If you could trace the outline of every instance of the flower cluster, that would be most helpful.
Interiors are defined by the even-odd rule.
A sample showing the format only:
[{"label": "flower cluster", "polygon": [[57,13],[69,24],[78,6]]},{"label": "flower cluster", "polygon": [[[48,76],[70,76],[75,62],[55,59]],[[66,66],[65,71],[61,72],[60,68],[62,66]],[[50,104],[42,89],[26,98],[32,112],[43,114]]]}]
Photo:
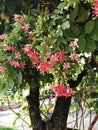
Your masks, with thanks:
[{"label": "flower cluster", "polygon": [[65,86],[60,84],[59,82],[56,86],[54,84],[50,84],[52,85],[50,86],[53,91],[58,95],[56,96],[63,96],[68,97],[72,95],[72,88],[68,87]]},{"label": "flower cluster", "polygon": [[98,14],[98,0],[94,0],[94,4],[92,6],[93,12],[93,16],[96,16],[97,18]]},{"label": "flower cluster", "polygon": [[[69,71],[71,72],[71,67],[72,63],[78,62],[79,57],[76,53],[75,49],[77,48],[77,42],[73,40],[73,41],[67,43],[71,51],[69,54],[69,52],[64,50],[65,48],[63,49],[59,47],[56,50],[56,47],[50,43],[46,42],[47,41],[41,42],[43,41],[37,40],[40,42],[33,42],[33,38],[37,39],[35,38],[39,37],[35,33],[33,34],[32,26],[28,23],[30,22],[25,22],[25,18],[24,16],[20,16],[15,14],[14,17],[16,27],[15,25],[13,30],[15,31],[16,28],[16,34],[10,35],[4,34],[0,35],[1,46],[3,49],[3,54],[4,52],[6,57],[7,56],[9,57],[5,58],[7,60],[6,63],[9,64],[15,68],[15,69],[24,71],[27,66],[28,66],[30,60],[32,64],[32,67],[36,67],[40,72],[40,74],[47,73],[51,73],[57,80],[61,81],[63,75],[63,77],[65,76],[64,82],[65,84],[65,80]],[[58,95],[56,96],[65,96],[67,97],[72,95],[72,89],[69,87],[67,87],[58,83],[56,86],[52,84],[51,87],[53,91]],[[7,65],[5,69],[4,65],[0,66],[0,72],[5,72],[6,68],[7,70]],[[38,47],[44,48],[42,50],[37,48]],[[20,37],[19,42],[17,36],[19,36]],[[16,38],[16,42],[14,38],[14,36]],[[17,30],[17,26],[19,27]],[[58,76],[59,74],[60,72],[60,76]],[[18,68],[20,69],[17,69]]]}]

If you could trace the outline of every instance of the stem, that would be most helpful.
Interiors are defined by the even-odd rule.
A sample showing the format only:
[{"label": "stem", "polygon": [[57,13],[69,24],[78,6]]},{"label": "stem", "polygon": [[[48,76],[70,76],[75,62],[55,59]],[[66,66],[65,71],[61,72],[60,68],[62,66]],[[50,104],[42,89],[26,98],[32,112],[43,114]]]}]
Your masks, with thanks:
[{"label": "stem", "polygon": [[[8,101],[8,106],[11,111],[13,111],[13,112],[17,117],[17,114],[11,107],[9,99],[7,95],[6,94],[7,103]],[[29,126],[31,125],[27,122],[21,117],[19,117],[23,122]]]},{"label": "stem", "polygon": [[96,114],[93,120],[90,124],[88,130],[92,130],[92,128],[93,128],[95,124],[98,119],[98,114]]}]

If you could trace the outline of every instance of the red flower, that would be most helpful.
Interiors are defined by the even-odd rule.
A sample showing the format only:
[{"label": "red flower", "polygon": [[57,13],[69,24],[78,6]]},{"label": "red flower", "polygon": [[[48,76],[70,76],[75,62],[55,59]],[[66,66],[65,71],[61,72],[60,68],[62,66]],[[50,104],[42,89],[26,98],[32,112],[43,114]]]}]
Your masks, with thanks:
[{"label": "red flower", "polygon": [[14,59],[9,59],[8,62],[13,65],[14,63]]},{"label": "red flower", "polygon": [[28,31],[30,27],[30,25],[29,24],[25,24],[22,28],[22,29],[25,33],[28,32]]},{"label": "red flower", "polygon": [[28,40],[30,40],[31,41],[33,37],[31,33],[28,38]]},{"label": "red flower", "polygon": [[92,15],[97,17],[98,15],[98,0],[94,0],[94,4],[92,5],[93,13]]},{"label": "red flower", "polygon": [[56,96],[63,96],[68,97],[72,95],[72,88],[68,87],[68,89],[66,86],[62,85],[61,86],[59,82],[57,85],[58,86],[56,86],[52,84],[50,85],[52,86],[50,86],[53,91],[58,95]]},{"label": "red flower", "polygon": [[58,59],[61,63],[62,62],[65,60],[65,54],[64,50],[61,50],[58,55]]},{"label": "red flower", "polygon": [[39,69],[40,69],[41,72],[45,72],[45,71],[53,69],[52,68],[52,67],[50,63],[46,61],[43,61],[40,65]]}]

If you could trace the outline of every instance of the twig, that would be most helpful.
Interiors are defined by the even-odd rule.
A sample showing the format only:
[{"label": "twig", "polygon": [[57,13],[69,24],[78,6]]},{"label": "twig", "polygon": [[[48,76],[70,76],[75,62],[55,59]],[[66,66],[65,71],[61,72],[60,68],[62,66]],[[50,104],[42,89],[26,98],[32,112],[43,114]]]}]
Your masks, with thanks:
[{"label": "twig", "polygon": [[[16,112],[11,108],[10,102],[8,96],[6,94],[7,103],[8,101],[8,106],[11,111],[13,111],[13,113],[17,116]],[[27,122],[21,117],[19,117],[24,123],[25,121],[25,125],[26,123],[29,127],[31,125]]]},{"label": "twig", "polygon": [[88,130],[92,130],[92,128],[93,128],[95,124],[98,119],[98,114],[96,114],[93,120],[90,124]]}]

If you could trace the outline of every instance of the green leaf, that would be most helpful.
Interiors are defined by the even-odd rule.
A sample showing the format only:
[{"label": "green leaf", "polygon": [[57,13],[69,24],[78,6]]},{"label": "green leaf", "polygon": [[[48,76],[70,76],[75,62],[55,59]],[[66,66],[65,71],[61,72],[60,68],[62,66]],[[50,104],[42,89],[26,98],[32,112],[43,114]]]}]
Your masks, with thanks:
[{"label": "green leaf", "polygon": [[59,27],[56,32],[56,36],[58,37],[58,36],[62,37],[63,36],[63,32],[61,28]]},{"label": "green leaf", "polygon": [[80,52],[83,52],[84,51],[86,46],[86,42],[85,35],[81,35],[79,38],[79,39],[78,43]]},{"label": "green leaf", "polygon": [[78,37],[80,32],[80,31],[77,25],[71,24],[71,28],[70,26],[71,30],[71,32],[72,32],[74,37]]},{"label": "green leaf", "polygon": [[95,24],[93,30],[89,35],[90,38],[95,41],[98,41],[98,19],[96,19]]},{"label": "green leaf", "polygon": [[96,48],[95,43],[95,42],[88,37],[86,39],[86,43],[85,50],[86,52],[90,52],[94,50]]},{"label": "green leaf", "polygon": [[60,3],[57,8],[60,9],[60,10],[65,8],[67,4],[66,5],[66,1],[65,1],[61,3]]},{"label": "green leaf", "polygon": [[70,15],[70,21],[73,22],[74,22],[76,17],[78,13],[78,5],[77,3],[74,9],[74,11],[73,9]]},{"label": "green leaf", "polygon": [[70,28],[70,24],[69,21],[67,21],[63,22],[63,24],[61,26],[62,29],[64,30]]},{"label": "green leaf", "polygon": [[84,9],[84,6],[83,8],[81,4],[80,3],[79,8],[78,16],[76,20],[77,23],[81,23],[85,22],[88,18],[88,14],[89,10]]},{"label": "green leaf", "polygon": [[85,28],[85,33],[89,33],[93,30],[95,22],[93,21],[95,20],[90,20],[90,21],[86,23]]},{"label": "green leaf", "polygon": [[42,45],[37,45],[36,48],[38,51],[42,52],[46,50],[46,47],[40,46]]},{"label": "green leaf", "polygon": [[14,84],[13,80],[10,80],[8,81],[8,85],[11,89],[14,85]]}]

